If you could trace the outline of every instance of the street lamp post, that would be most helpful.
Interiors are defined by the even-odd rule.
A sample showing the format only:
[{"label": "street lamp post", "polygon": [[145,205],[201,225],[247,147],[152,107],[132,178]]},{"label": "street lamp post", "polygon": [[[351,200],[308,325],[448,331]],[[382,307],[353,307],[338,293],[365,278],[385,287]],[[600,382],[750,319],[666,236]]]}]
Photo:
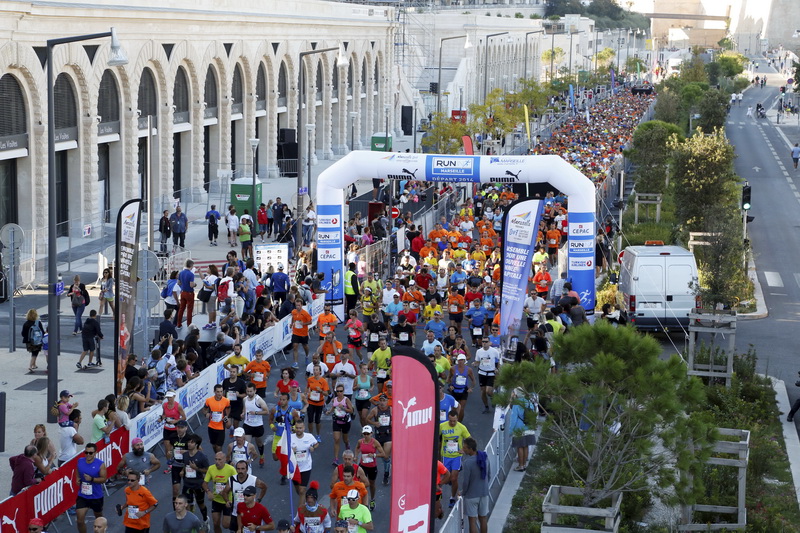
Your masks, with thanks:
[{"label": "street lamp post", "polygon": [[[304,144],[310,159],[311,151],[309,144],[310,136],[306,133],[305,143],[299,138],[302,134],[303,125],[305,124],[304,113],[304,105],[306,97],[304,74],[304,59],[306,56],[339,50],[339,46],[315,50],[305,51],[299,53],[298,94],[297,124],[298,144],[297,169],[296,189],[297,187],[297,210],[295,215],[295,237],[296,249],[299,250],[302,237],[302,227],[296,221],[303,214],[303,195],[300,194],[303,186],[303,152]],[[309,169],[309,186],[311,177]]]},{"label": "street lamp post", "polygon": [[252,152],[252,162],[253,166],[252,171],[252,215],[257,225],[257,215],[260,198],[257,198],[257,150],[260,139],[258,138],[251,138],[249,141]]},{"label": "street lamp post", "polygon": [[[46,80],[47,84],[48,148],[48,280],[48,316],[49,338],[47,390],[47,406],[51,406],[59,400],[58,389],[58,360],[60,353],[60,328],[58,312],[58,296],[55,291],[59,277],[57,265],[57,207],[55,141],[55,114],[53,68],[53,49],[58,45],[102,38],[111,37],[111,48],[107,66],[112,67],[128,64],[128,59],[121,47],[113,27],[106,32],[47,40]],[[57,418],[51,414],[48,407],[47,412],[48,423],[55,423]]]},{"label": "street lamp post", "polygon": [[527,80],[528,76],[528,36],[533,34],[544,33],[544,29],[538,30],[525,33],[525,46],[523,64],[523,68],[524,76]]},{"label": "street lamp post", "polygon": [[354,137],[354,130],[355,120],[358,116],[357,112],[352,111],[348,113],[351,120],[351,144],[350,148],[352,150],[350,151],[355,150]]},{"label": "street lamp post", "polygon": [[617,58],[616,71],[617,77],[619,74],[619,68],[620,70],[619,64],[620,58],[621,34],[621,28],[618,28],[617,43],[617,47],[616,54]]},{"label": "street lamp post", "polygon": [[466,39],[464,48],[469,48],[470,46],[468,35],[459,35],[457,36],[446,37],[440,39],[438,63],[438,78],[436,100],[437,104],[436,109],[437,114],[441,112],[442,76],[442,60],[443,42],[449,40],[461,39],[462,38]]},{"label": "street lamp post", "polygon": [[585,32],[585,30],[580,30],[582,31],[574,32],[570,32],[570,45],[569,64],[568,77],[571,78],[572,65],[573,47],[573,36],[576,34],[580,34]]},{"label": "street lamp post", "polygon": [[413,101],[414,105],[413,110],[413,118],[412,122],[413,130],[413,152],[416,153],[417,151],[417,108],[419,104],[419,99],[414,97]]},{"label": "street lamp post", "polygon": [[485,38],[484,70],[484,86],[483,95],[484,105],[487,96],[488,82],[488,59],[489,39],[494,37],[508,34],[510,32],[506,31],[486,35]]}]

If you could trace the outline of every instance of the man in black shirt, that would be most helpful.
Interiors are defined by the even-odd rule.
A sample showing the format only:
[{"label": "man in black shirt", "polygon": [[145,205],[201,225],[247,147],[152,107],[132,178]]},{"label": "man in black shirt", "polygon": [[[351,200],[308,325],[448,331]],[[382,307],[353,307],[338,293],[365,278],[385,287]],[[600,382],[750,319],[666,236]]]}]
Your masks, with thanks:
[{"label": "man in black shirt", "polygon": [[[96,364],[92,362],[97,345],[96,339],[103,339],[103,335],[101,331],[99,322],[96,320],[97,310],[91,310],[90,315],[84,323],[81,334],[82,336],[83,349],[76,367],[80,369],[85,369],[92,366],[103,366],[98,355]],[[88,353],[88,365],[82,366],[83,359]]]},{"label": "man in black shirt", "polygon": [[400,315],[398,318],[398,324],[392,327],[392,338],[394,339],[395,345],[410,346],[414,346],[414,327],[408,324],[404,315]]},{"label": "man in black shirt", "polygon": [[368,358],[377,349],[380,338],[387,338],[388,334],[387,328],[384,322],[379,320],[378,312],[371,315],[370,321],[366,324],[367,352]]}]

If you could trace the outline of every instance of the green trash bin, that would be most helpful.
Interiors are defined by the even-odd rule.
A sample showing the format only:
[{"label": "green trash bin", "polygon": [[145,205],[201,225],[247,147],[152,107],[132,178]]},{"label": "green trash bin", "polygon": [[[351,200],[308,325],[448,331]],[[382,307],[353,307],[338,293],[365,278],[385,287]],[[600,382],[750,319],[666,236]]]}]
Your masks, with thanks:
[{"label": "green trash bin", "polygon": [[372,135],[371,140],[371,151],[392,151],[392,133],[387,134],[383,132],[377,132]]},{"label": "green trash bin", "polygon": [[[243,215],[246,208],[255,222],[256,214],[253,210],[253,199],[252,195],[253,189],[253,184],[252,177],[249,178],[241,178],[231,182],[231,198],[230,202],[235,208],[238,216]],[[262,203],[262,183],[256,180],[256,207]],[[222,213],[226,212],[227,206],[219,206]]]}]

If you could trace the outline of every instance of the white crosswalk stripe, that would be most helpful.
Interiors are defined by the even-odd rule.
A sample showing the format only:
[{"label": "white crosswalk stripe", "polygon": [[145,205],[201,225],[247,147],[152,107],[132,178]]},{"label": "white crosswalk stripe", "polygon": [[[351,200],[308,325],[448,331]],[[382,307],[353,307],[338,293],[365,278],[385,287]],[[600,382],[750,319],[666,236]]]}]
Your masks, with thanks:
[{"label": "white crosswalk stripe", "polygon": [[765,271],[764,276],[768,286],[773,287],[784,287],[784,284],[780,275],[778,272],[771,272]]}]

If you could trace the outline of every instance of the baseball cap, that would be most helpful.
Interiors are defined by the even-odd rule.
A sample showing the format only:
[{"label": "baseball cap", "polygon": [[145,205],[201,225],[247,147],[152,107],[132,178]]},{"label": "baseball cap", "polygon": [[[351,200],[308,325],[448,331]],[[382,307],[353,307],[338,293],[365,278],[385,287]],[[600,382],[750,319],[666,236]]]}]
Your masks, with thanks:
[{"label": "baseball cap", "polygon": [[438,310],[434,312],[434,315],[442,315],[442,312]]},{"label": "baseball cap", "polygon": [[347,496],[346,496],[348,500],[351,499],[360,499],[360,496],[358,490],[354,489],[352,489],[348,491]]},{"label": "baseball cap", "polygon": [[462,361],[460,360],[466,361],[467,359],[466,355],[464,354],[459,354],[457,358],[457,361]]},{"label": "baseball cap", "polygon": [[282,270],[284,269],[284,265],[281,263],[277,263],[279,264],[277,266],[278,270]]},{"label": "baseball cap", "polygon": [[290,528],[290,524],[288,520],[284,519],[282,519],[277,523],[277,528],[279,531],[283,530],[287,530]]},{"label": "baseball cap", "polygon": [[165,393],[165,398],[176,397],[176,392],[171,390]]},{"label": "baseball cap", "polygon": [[365,425],[362,429],[362,434],[365,433],[373,434],[373,429],[371,425]]},{"label": "baseball cap", "polygon": [[389,380],[384,383],[388,386],[392,386],[392,380]]},{"label": "baseball cap", "polygon": [[299,383],[295,380],[291,380],[289,383],[289,387],[295,387],[299,388],[300,387]]},{"label": "baseball cap", "polygon": [[245,435],[245,430],[242,428],[236,428],[233,433],[235,437],[240,437]]},{"label": "baseball cap", "polygon": [[176,423],[176,427],[188,427],[189,425],[187,421],[185,420],[180,420]]},{"label": "baseball cap", "polygon": [[30,520],[29,525],[29,526],[33,526],[44,527],[45,525],[42,519],[40,518],[34,518]]},{"label": "baseball cap", "polygon": [[364,290],[367,291],[372,292],[372,289],[369,287],[365,287]]},{"label": "baseball cap", "polygon": [[[243,494],[246,496],[251,495],[255,495],[257,491],[255,486],[249,486],[244,489]],[[238,427],[237,432],[239,428]]]},{"label": "baseball cap", "polygon": [[143,444],[143,440],[142,439],[137,437],[138,438],[134,438],[131,442],[131,445],[142,444]]},{"label": "baseball cap", "polygon": [[410,287],[411,286],[415,285],[415,281],[414,280],[410,280],[409,283]]},{"label": "baseball cap", "polygon": [[69,390],[62,390],[60,393],[60,397],[71,397],[73,396],[70,392]]}]

